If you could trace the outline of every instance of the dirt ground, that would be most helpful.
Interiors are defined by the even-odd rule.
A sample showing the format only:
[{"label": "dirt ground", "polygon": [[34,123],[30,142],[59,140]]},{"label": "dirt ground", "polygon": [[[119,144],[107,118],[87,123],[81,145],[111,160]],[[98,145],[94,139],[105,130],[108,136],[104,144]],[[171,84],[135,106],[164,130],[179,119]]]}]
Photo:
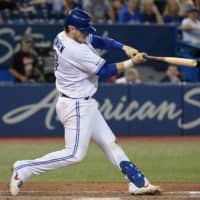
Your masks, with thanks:
[{"label": "dirt ground", "polygon": [[75,183],[71,184],[67,183],[43,184],[30,184],[25,184],[17,197],[12,197],[9,193],[9,184],[0,184],[0,200],[9,200],[13,199],[18,200],[16,199],[25,200],[47,199],[54,200],[66,200],[70,199],[83,200],[87,199],[90,200],[120,200],[122,199],[129,200],[133,199],[134,200],[138,199],[143,200],[170,200],[174,199],[181,200],[200,200],[200,184],[157,184],[163,189],[163,193],[159,195],[152,196],[152,195],[135,196],[128,193],[127,190],[128,189],[127,184],[123,183],[93,183],[87,184],[83,183],[81,184]]},{"label": "dirt ground", "polygon": [[[123,136],[117,137],[117,141],[120,142],[200,142],[200,135],[196,135],[198,136]],[[64,138],[62,137],[1,137],[0,140],[0,144],[32,144],[30,143],[37,144],[43,144],[48,143],[46,144],[55,143],[64,143]]]},{"label": "dirt ground", "polygon": [[[9,192],[9,184],[0,184],[0,200],[12,200],[10,199],[19,200],[39,200],[37,199],[46,200],[110,200],[139,200],[175,200],[173,199],[182,200],[200,200],[200,184],[157,184],[163,189],[163,193],[159,195],[152,196],[152,195],[139,196],[135,196],[128,193],[128,188],[127,184],[123,183],[91,183],[87,184],[83,183],[74,183],[72,184],[66,183],[44,184],[46,183],[36,184],[30,184],[24,184],[18,196],[12,197]],[[163,141],[167,142],[182,141],[196,141],[200,142],[200,136],[176,136],[166,137],[164,136],[160,137],[154,136],[156,137],[119,137],[116,139],[120,142],[158,142]],[[46,137],[42,138],[0,138],[0,144],[28,143],[65,143],[62,137]]]}]

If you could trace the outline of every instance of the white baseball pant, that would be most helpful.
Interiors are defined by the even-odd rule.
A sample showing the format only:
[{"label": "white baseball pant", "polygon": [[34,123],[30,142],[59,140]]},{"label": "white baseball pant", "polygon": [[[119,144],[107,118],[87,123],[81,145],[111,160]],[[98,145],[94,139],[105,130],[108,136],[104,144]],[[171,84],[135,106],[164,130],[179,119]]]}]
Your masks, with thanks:
[{"label": "white baseball pant", "polygon": [[64,97],[59,97],[57,102],[56,107],[57,114],[65,129],[65,149],[58,151],[50,153],[40,158],[33,160],[27,160],[17,161],[14,165],[19,177],[23,182],[32,176],[48,171],[53,170],[60,168],[65,167],[78,163],[85,157],[88,147],[91,138],[104,152],[112,164],[120,170],[120,166],[119,165],[121,161],[128,161],[129,159],[119,145],[115,143],[115,137],[111,130],[103,118],[98,108],[97,102],[92,98],[87,100],[83,99],[72,99]]}]

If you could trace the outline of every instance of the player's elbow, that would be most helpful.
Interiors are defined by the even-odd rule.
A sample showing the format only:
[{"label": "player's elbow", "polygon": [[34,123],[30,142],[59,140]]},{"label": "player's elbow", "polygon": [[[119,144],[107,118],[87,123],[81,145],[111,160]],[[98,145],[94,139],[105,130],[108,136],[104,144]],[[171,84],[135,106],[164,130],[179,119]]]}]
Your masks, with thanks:
[{"label": "player's elbow", "polygon": [[106,64],[106,62],[97,73],[97,75],[103,78],[106,78],[111,77],[117,74],[117,68],[115,63],[110,64]]}]

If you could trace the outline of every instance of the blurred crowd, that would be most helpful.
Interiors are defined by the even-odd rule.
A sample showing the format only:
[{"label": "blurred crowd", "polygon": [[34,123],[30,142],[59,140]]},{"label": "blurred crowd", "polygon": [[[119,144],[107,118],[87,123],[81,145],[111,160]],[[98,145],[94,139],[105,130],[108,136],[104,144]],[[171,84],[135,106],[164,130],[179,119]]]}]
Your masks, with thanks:
[{"label": "blurred crowd", "polygon": [[[25,22],[37,23],[42,22],[63,23],[64,16],[65,16],[74,8],[84,9],[90,14],[94,23],[106,23],[113,24],[111,23],[128,24],[172,24],[181,27],[183,31],[183,40],[196,44],[200,44],[200,27],[200,0],[0,0],[0,23],[4,22],[8,23]],[[195,30],[198,34],[193,34]],[[193,31],[192,34],[187,31]]]},{"label": "blurred crowd", "polygon": [[183,19],[187,17],[189,7],[194,6],[200,11],[200,0],[0,0],[0,12],[1,22],[5,21],[14,20],[20,21],[29,20],[41,21],[46,20],[51,20],[62,19],[71,9],[76,8],[84,9],[88,11],[91,15],[92,19],[95,23],[125,23],[134,24],[143,23],[148,24],[152,23],[163,24],[180,24]]},{"label": "blurred crowd", "polygon": [[[137,24],[172,24],[181,27],[183,40],[199,45],[200,43],[200,0],[0,0],[0,23],[6,22],[7,23],[12,22],[12,23],[29,21],[37,23],[40,22],[45,22],[45,20],[57,22],[60,21],[62,23],[65,16],[74,8],[84,9],[89,13],[94,23],[102,23]],[[21,44],[22,48],[20,52],[13,56],[11,63],[10,73],[15,77],[15,81],[20,82],[48,82],[54,81],[54,77],[51,75],[46,77],[42,76],[42,70],[38,66],[37,56],[32,47],[34,43],[33,39],[26,35],[22,40]],[[123,77],[113,77],[104,81],[108,82],[125,83],[140,83],[139,73],[136,69],[132,69],[124,73]],[[166,75],[161,80],[161,82],[178,82],[185,81],[177,66],[169,66],[166,71]],[[27,56],[29,58],[24,65],[22,62]],[[198,32],[198,34],[194,34],[194,32]],[[200,55],[200,51],[196,53]],[[48,60],[53,56],[49,56]]]}]

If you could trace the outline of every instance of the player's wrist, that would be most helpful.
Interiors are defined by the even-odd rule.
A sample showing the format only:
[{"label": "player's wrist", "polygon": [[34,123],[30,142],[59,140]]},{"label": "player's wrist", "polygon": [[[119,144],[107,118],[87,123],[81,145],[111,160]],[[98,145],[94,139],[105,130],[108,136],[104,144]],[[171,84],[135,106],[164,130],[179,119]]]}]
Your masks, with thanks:
[{"label": "player's wrist", "polygon": [[122,47],[122,51],[123,49],[125,52],[126,47],[125,43]]},{"label": "player's wrist", "polygon": [[123,66],[124,66],[124,70],[126,70],[134,66],[135,62],[136,61],[132,58],[130,59],[129,59],[125,61],[122,62]]}]

